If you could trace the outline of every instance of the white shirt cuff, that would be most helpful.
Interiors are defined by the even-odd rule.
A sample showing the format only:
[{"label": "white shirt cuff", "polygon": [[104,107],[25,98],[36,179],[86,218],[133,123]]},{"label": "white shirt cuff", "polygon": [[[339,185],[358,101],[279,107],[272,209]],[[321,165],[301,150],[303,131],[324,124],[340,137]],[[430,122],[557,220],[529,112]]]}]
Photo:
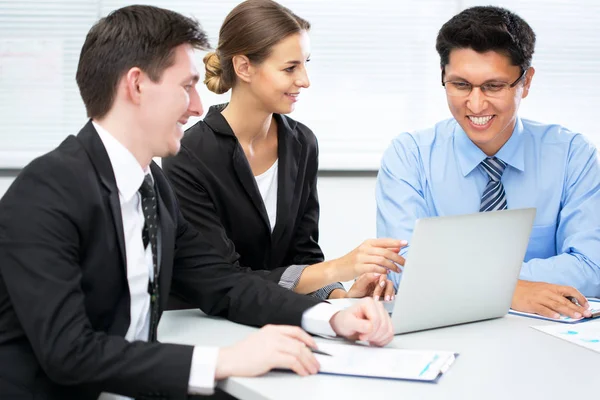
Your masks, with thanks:
[{"label": "white shirt cuff", "polygon": [[216,367],[219,349],[218,347],[201,347],[195,346],[193,352],[188,388],[189,394],[212,395],[214,392]]},{"label": "white shirt cuff", "polygon": [[336,336],[335,332],[330,325],[330,321],[334,314],[341,310],[329,303],[320,303],[304,311],[301,322],[301,327],[306,331],[313,334],[320,335]]}]

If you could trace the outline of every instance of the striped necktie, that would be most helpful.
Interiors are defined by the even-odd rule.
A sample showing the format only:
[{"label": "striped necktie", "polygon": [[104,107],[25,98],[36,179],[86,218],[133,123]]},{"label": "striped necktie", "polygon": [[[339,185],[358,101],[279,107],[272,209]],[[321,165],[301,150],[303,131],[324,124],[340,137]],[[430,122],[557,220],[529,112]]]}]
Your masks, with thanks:
[{"label": "striped necktie", "polygon": [[501,179],[503,173],[507,164],[503,161],[495,157],[489,157],[480,162],[480,167],[486,172],[489,177],[489,180],[481,198],[480,212],[503,210],[507,209],[507,204],[505,191]]}]

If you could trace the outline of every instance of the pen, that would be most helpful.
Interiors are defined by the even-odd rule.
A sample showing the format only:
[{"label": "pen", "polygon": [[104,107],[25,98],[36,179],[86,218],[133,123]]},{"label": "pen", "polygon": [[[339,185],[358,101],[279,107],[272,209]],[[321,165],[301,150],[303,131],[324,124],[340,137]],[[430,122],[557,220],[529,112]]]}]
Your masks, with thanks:
[{"label": "pen", "polygon": [[[580,306],[579,302],[578,301],[575,297],[571,296],[565,296],[565,298],[566,298],[576,305],[579,306]],[[592,313],[591,314],[589,317],[586,318],[595,318],[600,317],[600,311],[596,311]]]},{"label": "pen", "polygon": [[566,296],[564,297],[573,303],[578,306],[580,306],[579,302],[578,301],[575,297],[571,296]]},{"label": "pen", "polygon": [[315,354],[317,354],[327,356],[332,356],[331,354],[327,353],[315,348],[311,348],[309,347],[311,351]]}]

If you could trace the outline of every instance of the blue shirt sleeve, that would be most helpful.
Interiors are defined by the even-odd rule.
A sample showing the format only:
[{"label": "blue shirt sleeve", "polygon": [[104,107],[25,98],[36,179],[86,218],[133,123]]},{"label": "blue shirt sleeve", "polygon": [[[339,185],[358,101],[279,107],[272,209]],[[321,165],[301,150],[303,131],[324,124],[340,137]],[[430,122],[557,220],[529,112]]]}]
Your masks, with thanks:
[{"label": "blue shirt sleeve", "polygon": [[576,287],[584,295],[590,297],[600,296],[600,166],[597,150],[579,134],[572,139],[566,166],[567,171],[563,188],[561,209],[557,219],[558,223],[556,231],[556,255],[545,259],[535,258],[524,263],[522,269],[520,278],[524,280],[545,282]]},{"label": "blue shirt sleeve", "polygon": [[[418,218],[429,216],[427,205],[422,186],[424,172],[418,154],[418,147],[410,134],[404,133],[395,139],[384,154],[376,185],[376,194],[377,214],[376,219],[377,237],[382,238],[404,239],[409,241],[409,245],[401,250],[400,254],[405,257],[410,246],[410,240],[415,223]],[[401,277],[401,273],[390,273],[389,278],[394,284],[397,291]]]}]

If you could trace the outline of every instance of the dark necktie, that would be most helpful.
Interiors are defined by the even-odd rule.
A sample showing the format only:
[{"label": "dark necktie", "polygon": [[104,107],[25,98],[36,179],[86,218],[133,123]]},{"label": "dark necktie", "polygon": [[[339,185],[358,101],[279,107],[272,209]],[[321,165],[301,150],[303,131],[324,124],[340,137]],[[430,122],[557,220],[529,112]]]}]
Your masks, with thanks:
[{"label": "dark necktie", "polygon": [[480,208],[480,212],[503,210],[507,209],[507,204],[505,191],[501,179],[503,173],[507,164],[501,160],[495,157],[489,157],[480,162],[480,167],[487,173],[489,180],[485,188],[481,199]]},{"label": "dark necktie", "polygon": [[141,197],[142,208],[145,221],[142,233],[143,242],[145,249],[150,243],[152,253],[153,273],[152,279],[149,279],[148,288],[151,302],[150,307],[150,320],[149,341],[154,342],[156,339],[158,320],[158,302],[159,298],[158,275],[157,250],[158,219],[157,216],[157,201],[152,179],[150,174],[146,174],[143,182],[139,190]]}]

